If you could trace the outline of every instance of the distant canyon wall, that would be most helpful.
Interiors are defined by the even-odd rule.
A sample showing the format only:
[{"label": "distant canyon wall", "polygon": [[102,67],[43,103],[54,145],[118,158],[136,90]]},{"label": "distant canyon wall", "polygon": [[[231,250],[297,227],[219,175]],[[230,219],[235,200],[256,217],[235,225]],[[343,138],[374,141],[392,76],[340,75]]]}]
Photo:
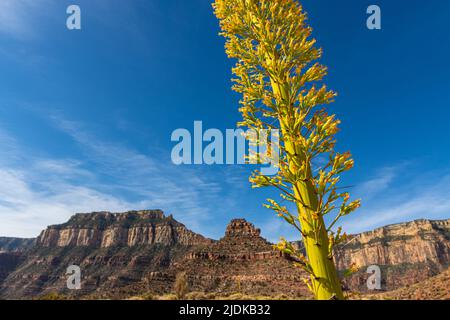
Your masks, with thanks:
[{"label": "distant canyon wall", "polygon": [[352,236],[349,242],[336,250],[335,255],[338,269],[345,269],[353,263],[355,263],[359,266],[378,265],[391,265],[408,264],[431,263],[439,265],[447,265],[450,261],[450,219],[437,221],[421,220],[387,226]]},{"label": "distant canyon wall", "polygon": [[[171,216],[166,219],[162,211],[143,211],[129,212],[125,214],[97,213],[85,215],[80,214],[75,216],[65,225],[51,226],[44,230],[37,239],[37,245],[47,247],[91,246],[95,247],[104,248],[116,246],[129,246],[161,244],[166,245],[180,244],[189,246],[204,243],[210,243],[210,240],[192,232],[183,225],[173,220]],[[173,223],[168,223],[168,221],[173,221]]]}]

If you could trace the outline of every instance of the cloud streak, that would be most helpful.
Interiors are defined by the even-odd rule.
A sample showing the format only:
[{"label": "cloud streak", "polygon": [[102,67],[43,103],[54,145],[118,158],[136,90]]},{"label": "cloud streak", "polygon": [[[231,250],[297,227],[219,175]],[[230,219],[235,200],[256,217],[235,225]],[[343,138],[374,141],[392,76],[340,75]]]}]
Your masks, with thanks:
[{"label": "cloud streak", "polygon": [[[70,136],[81,151],[77,158],[57,159],[37,157],[30,154],[15,139],[0,131],[0,149],[4,155],[0,160],[0,179],[3,183],[0,187],[0,235],[29,237],[36,235],[49,224],[62,223],[75,212],[108,211],[116,212],[135,209],[158,208],[174,214],[176,218],[195,230],[210,224],[210,220],[221,211],[214,204],[223,202],[223,186],[195,167],[179,167],[172,164],[169,157],[165,162],[162,149],[154,157],[148,156],[119,143],[100,140],[80,123],[69,121],[61,117],[53,117],[52,122],[63,134]],[[222,175],[234,181],[226,169]]]},{"label": "cloud streak", "polygon": [[362,208],[358,210],[344,220],[344,229],[351,233],[366,231],[389,224],[398,223],[422,218],[431,219],[445,219],[450,217],[450,199],[448,196],[450,193],[450,172],[423,172],[417,169],[417,172],[422,172],[411,177],[404,174],[406,166],[405,164],[394,167],[381,169],[376,177],[361,184],[361,188],[357,188],[355,193],[362,197],[363,203]]},{"label": "cloud streak", "polygon": [[35,27],[34,21],[41,16],[44,12],[48,12],[50,4],[47,0],[36,1],[24,0],[2,0],[0,3],[0,33],[17,38],[25,38],[31,36]]},{"label": "cloud streak", "polygon": [[179,214],[188,224],[198,226],[198,222],[207,218],[212,214],[206,205],[207,201],[218,201],[222,188],[218,183],[207,179],[196,172],[195,168],[187,167],[179,167],[172,164],[169,157],[164,161],[163,150],[156,150],[159,154],[155,157],[148,156],[116,143],[101,141],[90,134],[78,123],[69,121],[59,117],[53,117],[54,122],[62,131],[70,136],[81,148],[88,159],[95,164],[96,174],[101,174],[114,179],[114,186],[105,186],[108,190],[117,189],[145,199],[155,208],[173,208],[179,210]]},{"label": "cloud streak", "polygon": [[[412,165],[411,161],[402,163],[379,169],[375,175],[359,183],[351,192],[353,197],[362,199],[363,206],[340,222],[345,232],[353,234],[371,230],[387,225],[419,219],[450,219],[450,172],[424,172],[420,170],[413,170],[416,174],[412,176],[406,174]],[[262,235],[273,242],[278,242],[280,235],[289,240],[298,240],[299,236],[297,232],[280,218],[272,216],[261,223]],[[295,212],[295,207],[291,206],[290,211]]]},{"label": "cloud streak", "polygon": [[102,211],[106,208],[115,211],[121,211],[136,205],[112,196],[84,186],[77,186],[68,182],[64,178],[45,180],[46,175],[55,173],[51,171],[42,171],[39,178],[23,170],[15,170],[0,168],[0,175],[0,198],[0,234],[7,236],[34,237],[47,225],[64,222],[75,212]]},{"label": "cloud streak", "polygon": [[[29,237],[35,236],[48,225],[64,222],[75,212],[108,211],[118,212],[135,209],[163,209],[194,230],[215,238],[222,234],[224,225],[231,216],[240,213],[244,215],[242,195],[246,192],[247,169],[235,166],[231,169],[224,167],[216,168],[211,176],[208,167],[186,166],[179,167],[172,164],[169,157],[170,151],[154,150],[149,156],[116,141],[101,140],[81,123],[54,116],[51,120],[51,124],[73,140],[79,151],[76,158],[55,158],[34,155],[6,132],[0,129],[0,200],[0,235]],[[342,224],[347,232],[356,233],[393,223],[422,218],[440,219],[450,217],[450,172],[425,172],[421,170],[412,170],[423,174],[411,176],[406,175],[409,164],[404,163],[380,169],[376,175],[360,182],[351,194],[363,199],[363,207],[345,219]],[[297,236],[284,222],[272,216],[270,212],[260,209],[265,214],[254,223],[262,229],[262,234],[273,242],[281,236],[294,240]]]}]

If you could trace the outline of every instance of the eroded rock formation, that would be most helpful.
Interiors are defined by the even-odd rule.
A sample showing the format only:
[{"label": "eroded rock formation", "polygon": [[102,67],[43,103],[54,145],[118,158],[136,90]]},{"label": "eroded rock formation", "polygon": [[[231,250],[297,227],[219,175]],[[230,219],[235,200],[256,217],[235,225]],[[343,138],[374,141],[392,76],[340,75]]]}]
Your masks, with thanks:
[{"label": "eroded rock formation", "polygon": [[[40,234],[36,241],[36,245],[26,252],[26,258],[0,285],[0,296],[8,298],[33,297],[55,291],[70,295],[88,295],[124,297],[127,287],[145,280],[148,274],[166,271],[174,261],[180,260],[195,246],[211,244],[212,240],[206,238],[189,230],[170,216],[166,217],[160,210],[149,210],[147,211],[132,211],[124,213],[101,212],[86,214],[76,214],[66,223],[49,227]],[[78,292],[68,291],[66,287],[66,268],[71,265],[79,265],[82,271],[83,289]]]},{"label": "eroded rock formation", "polygon": [[243,219],[234,219],[227,227],[224,237],[208,246],[199,246],[188,255],[186,259],[179,263],[175,264],[173,269],[175,273],[184,271],[188,274],[192,290],[212,292],[222,294],[239,292],[244,294],[274,296],[282,294],[287,294],[294,297],[310,297],[310,293],[300,279],[306,276],[303,271],[293,266],[292,262],[278,251],[274,250],[273,245],[260,236],[260,230],[250,223]]},{"label": "eroded rock formation", "polygon": [[337,265],[339,269],[344,269],[352,263],[362,266],[375,264],[380,265],[389,265],[431,263],[442,265],[450,262],[450,220],[435,221],[425,220],[418,220],[411,222],[392,225],[376,229],[372,231],[359,234],[352,236],[349,242],[342,248],[336,251]]},{"label": "eroded rock formation", "polygon": [[132,211],[124,213],[116,213],[102,212],[87,214],[78,214],[74,216],[66,223],[62,225],[51,226],[42,232],[37,241],[38,246],[49,247],[90,246],[102,248],[106,248],[116,246],[125,246],[130,247],[140,245],[151,245],[155,244],[170,245],[178,244],[190,246],[205,243],[209,243],[210,241],[201,236],[190,231],[183,225],[175,221],[171,216],[165,217],[163,212],[158,210],[149,210],[145,211]]},{"label": "eroded rock formation", "polygon": [[366,272],[367,266],[374,265],[380,266],[382,271],[382,290],[392,290],[407,285],[422,281],[443,271],[450,262],[450,220],[433,221],[427,220],[417,220],[411,222],[392,225],[387,226],[352,236],[347,244],[336,250],[335,254],[337,267],[342,270],[354,263],[361,268],[360,272],[345,281],[347,287],[361,291],[367,291],[366,281],[369,276]]}]

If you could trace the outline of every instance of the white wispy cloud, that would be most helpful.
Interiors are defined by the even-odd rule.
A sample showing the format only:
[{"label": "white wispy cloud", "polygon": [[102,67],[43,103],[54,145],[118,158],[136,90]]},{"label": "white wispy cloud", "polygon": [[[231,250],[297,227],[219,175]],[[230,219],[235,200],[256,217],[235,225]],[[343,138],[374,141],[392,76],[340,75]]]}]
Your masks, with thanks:
[{"label": "white wispy cloud", "polygon": [[25,27],[26,23],[26,19],[22,11],[25,2],[18,0],[4,0],[0,2],[0,31],[4,33],[8,33],[21,34],[25,32],[27,28]]},{"label": "white wispy cloud", "polygon": [[[36,236],[46,225],[64,222],[75,212],[108,211],[117,212],[134,209],[159,208],[174,214],[177,219],[196,231],[212,236],[221,236],[226,221],[238,214],[247,215],[240,210],[243,203],[242,197],[247,187],[246,170],[233,166],[232,171],[226,167],[214,169],[214,174],[210,178],[206,167],[184,166],[180,167],[173,165],[164,155],[170,153],[158,150],[145,154],[117,141],[105,141],[101,139],[81,123],[69,121],[62,117],[53,117],[51,123],[65,135],[71,137],[80,151],[76,158],[57,158],[36,156],[0,127],[0,235],[29,237]],[[352,191],[353,196],[363,199],[363,207],[348,217],[343,222],[344,229],[351,233],[361,232],[388,224],[423,218],[437,219],[450,217],[450,172],[438,172],[419,170],[411,170],[414,174],[406,174],[409,169],[407,164],[403,163],[383,168],[359,183]],[[296,239],[297,235],[286,223],[262,208],[264,215],[254,223],[262,229],[262,235],[274,242],[283,236],[290,240]]]},{"label": "white wispy cloud", "polygon": [[44,228],[48,225],[63,222],[76,212],[85,212],[106,210],[121,211],[131,208],[145,208],[148,204],[143,201],[129,202],[109,193],[95,190],[96,178],[94,173],[82,167],[83,162],[73,159],[48,159],[36,156],[26,149],[13,137],[0,128],[0,236],[34,237]]},{"label": "white wispy cloud", "polygon": [[[113,187],[105,186],[107,189],[116,188],[129,192],[135,196],[146,199],[155,208],[176,208],[182,221],[192,226],[198,226],[198,223],[212,215],[206,203],[210,201],[218,201],[222,187],[216,182],[199,175],[194,168],[186,167],[179,167],[172,164],[170,158],[165,159],[161,153],[153,157],[143,154],[123,145],[113,142],[101,141],[84,129],[81,124],[58,117],[53,117],[54,123],[64,132],[73,138],[84,151],[84,153],[95,165],[96,174],[102,174],[112,177],[115,182]],[[163,152],[159,150],[155,152]]]},{"label": "white wispy cloud", "polygon": [[[354,198],[361,198],[363,206],[340,222],[347,233],[357,233],[372,230],[377,227],[419,219],[446,219],[450,217],[450,172],[435,171],[411,170],[415,174],[407,174],[412,167],[411,162],[403,162],[390,166],[381,168],[373,175],[357,184],[350,192]],[[283,220],[273,215],[263,220],[260,225],[263,236],[272,242],[277,242],[281,236],[289,240],[299,240],[299,233]],[[295,206],[290,206],[291,213],[296,211]]]},{"label": "white wispy cloud", "polygon": [[399,165],[397,166],[387,167],[380,169],[374,177],[370,178],[358,185],[356,190],[357,196],[363,197],[366,201],[374,197],[384,190],[388,188],[397,176],[401,170],[402,170],[403,166]]},{"label": "white wispy cloud", "polygon": [[344,220],[344,229],[351,233],[366,231],[389,224],[398,223],[418,219],[444,219],[450,217],[450,173],[441,171],[437,172],[433,171],[414,170],[415,175],[405,175],[406,167],[403,163],[402,165],[391,167],[380,170],[378,176],[361,184],[361,189],[356,188],[355,193],[362,198],[363,206]]},{"label": "white wispy cloud", "polygon": [[107,211],[115,212],[134,209],[159,208],[175,215],[175,217],[190,227],[199,231],[201,227],[207,225],[217,212],[210,211],[216,207],[210,203],[222,203],[222,186],[214,180],[207,178],[192,167],[178,167],[172,164],[169,157],[165,162],[162,154],[146,155],[119,143],[100,140],[80,123],[69,121],[61,117],[53,117],[53,123],[65,134],[72,138],[80,150],[80,156],[75,159],[57,159],[34,156],[4,131],[0,131],[0,182],[0,235],[17,236],[35,236],[48,225],[62,222],[76,212]]},{"label": "white wispy cloud", "polygon": [[41,171],[39,177],[24,170],[16,170],[0,168],[0,207],[0,234],[6,236],[33,237],[48,225],[63,222],[75,212],[101,211],[107,208],[113,211],[120,211],[125,210],[135,205],[115,197],[84,186],[77,186],[68,182],[63,178],[46,180],[46,174],[54,174],[54,171]]},{"label": "white wispy cloud", "polygon": [[36,22],[44,13],[49,11],[50,2],[46,0],[35,1],[31,0],[2,0],[0,3],[0,33],[2,33],[9,36],[22,38],[31,36],[36,28]]},{"label": "white wispy cloud", "polygon": [[[298,231],[290,225],[283,219],[277,216],[268,210],[267,211],[268,218],[266,219],[258,226],[261,230],[262,236],[268,240],[273,243],[278,243],[281,237],[282,237],[289,241],[297,241],[301,238]],[[293,207],[292,210],[296,210]]]}]

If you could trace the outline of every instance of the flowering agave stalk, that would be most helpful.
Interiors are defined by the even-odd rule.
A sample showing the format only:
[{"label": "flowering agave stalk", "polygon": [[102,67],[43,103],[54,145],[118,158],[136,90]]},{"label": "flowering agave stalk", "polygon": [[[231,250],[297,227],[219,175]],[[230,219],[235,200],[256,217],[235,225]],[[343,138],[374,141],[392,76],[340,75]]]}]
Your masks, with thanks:
[{"label": "flowering agave stalk", "polygon": [[[236,77],[233,89],[244,96],[240,101],[243,120],[240,125],[256,131],[279,129],[282,135],[278,147],[281,152],[277,176],[266,176],[257,171],[249,178],[254,187],[274,186],[281,191],[281,201],[295,202],[297,213],[290,212],[288,208],[271,199],[265,206],[275,211],[302,234],[306,257],[283,238],[276,248],[295,258],[297,264],[310,274],[310,278],[304,280],[317,299],[345,299],[333,260],[333,247],[346,239],[346,234],[334,227],[340,218],[347,215],[360,206],[360,200],[350,202],[348,193],[339,191],[338,184],[341,173],[354,167],[350,153],[339,154],[335,150],[335,137],[340,121],[333,115],[328,115],[323,106],[332,102],[336,94],[319,84],[327,72],[327,68],[317,62],[323,52],[315,46],[316,41],[311,36],[311,29],[306,23],[307,17],[297,0],[215,0],[213,6],[223,34],[226,38],[226,50],[228,57],[238,59],[233,71]],[[328,215],[332,215],[331,222],[327,227],[324,219]],[[325,165],[317,165],[325,160]]]}]

